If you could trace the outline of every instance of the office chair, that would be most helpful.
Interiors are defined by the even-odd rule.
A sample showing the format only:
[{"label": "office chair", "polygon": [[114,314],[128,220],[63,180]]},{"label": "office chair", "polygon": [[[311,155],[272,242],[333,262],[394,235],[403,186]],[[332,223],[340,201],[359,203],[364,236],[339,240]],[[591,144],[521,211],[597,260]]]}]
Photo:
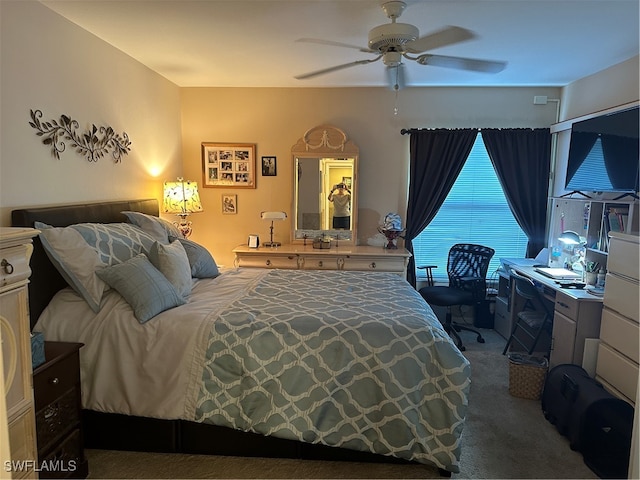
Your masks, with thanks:
[{"label": "office chair", "polygon": [[456,244],[449,250],[447,266],[447,272],[449,279],[449,286],[434,286],[432,271],[436,266],[422,266],[416,267],[425,269],[427,276],[427,286],[418,290],[421,296],[431,305],[443,306],[447,307],[446,318],[443,326],[449,335],[453,337],[458,347],[462,351],[466,350],[458,333],[462,330],[471,331],[477,335],[477,342],[484,343],[485,341],[480,332],[465,325],[461,325],[452,321],[451,307],[455,305],[476,305],[485,300],[486,296],[486,276],[490,261],[496,251],[492,248],[480,245],[470,244]]},{"label": "office chair", "polygon": [[[546,331],[551,335],[553,324],[553,312],[549,306],[543,301],[541,292],[538,290],[532,280],[519,274],[511,269],[510,274],[515,284],[516,293],[526,300],[522,311],[517,314],[517,319],[514,325],[510,336],[503,350],[503,355],[506,354],[512,342],[515,342],[527,351],[528,354],[532,354],[543,332]],[[523,336],[529,340],[529,344],[525,343],[525,339],[517,336],[518,332]],[[549,351],[545,356],[549,357]]]}]

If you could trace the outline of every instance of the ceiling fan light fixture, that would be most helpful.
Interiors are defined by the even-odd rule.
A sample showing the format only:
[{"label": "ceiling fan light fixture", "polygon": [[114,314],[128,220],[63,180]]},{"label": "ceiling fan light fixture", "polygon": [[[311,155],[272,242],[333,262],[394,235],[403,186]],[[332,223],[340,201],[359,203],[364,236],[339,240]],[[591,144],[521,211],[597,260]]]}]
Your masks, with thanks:
[{"label": "ceiling fan light fixture", "polygon": [[383,63],[388,67],[398,67],[402,62],[402,53],[395,51],[390,51],[383,54]]}]

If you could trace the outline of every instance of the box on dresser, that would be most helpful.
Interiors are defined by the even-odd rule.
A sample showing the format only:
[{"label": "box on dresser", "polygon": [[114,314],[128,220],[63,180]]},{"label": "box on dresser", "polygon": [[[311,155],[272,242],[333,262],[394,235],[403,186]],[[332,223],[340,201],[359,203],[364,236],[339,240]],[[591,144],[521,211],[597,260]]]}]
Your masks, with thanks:
[{"label": "box on dresser", "polygon": [[34,370],[34,388],[39,469],[46,478],[86,478],[88,474],[88,464],[84,454],[84,442],[81,418],[81,402],[79,350],[83,345],[79,343],[55,342],[45,342],[45,363]]}]

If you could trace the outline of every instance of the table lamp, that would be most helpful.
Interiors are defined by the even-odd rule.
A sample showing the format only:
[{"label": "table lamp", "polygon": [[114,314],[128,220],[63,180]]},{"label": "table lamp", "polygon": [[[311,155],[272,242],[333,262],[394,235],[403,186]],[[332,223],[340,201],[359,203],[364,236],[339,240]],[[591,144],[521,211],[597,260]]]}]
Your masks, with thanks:
[{"label": "table lamp", "polygon": [[271,221],[270,230],[270,241],[263,244],[264,246],[277,247],[282,244],[279,242],[274,242],[273,239],[274,221],[286,220],[287,214],[281,211],[271,212],[266,211],[261,213],[261,219],[264,220]]},{"label": "table lamp", "polygon": [[203,210],[198,191],[197,182],[184,181],[182,177],[178,177],[178,182],[164,182],[164,200],[163,204],[165,213],[170,213],[175,214],[181,218],[180,222],[174,222],[184,238],[188,238],[192,232],[192,221],[187,221],[187,217],[192,213],[202,212]]}]

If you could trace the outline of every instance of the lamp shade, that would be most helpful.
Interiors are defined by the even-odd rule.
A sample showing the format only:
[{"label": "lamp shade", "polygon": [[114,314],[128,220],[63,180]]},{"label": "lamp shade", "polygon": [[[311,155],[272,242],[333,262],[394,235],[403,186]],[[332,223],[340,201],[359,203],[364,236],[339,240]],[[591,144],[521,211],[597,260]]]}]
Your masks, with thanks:
[{"label": "lamp shade", "polygon": [[287,216],[286,212],[278,211],[271,212],[267,211],[263,212],[261,212],[261,219],[266,220],[273,220],[271,221],[278,220],[283,220],[287,218]]},{"label": "lamp shade", "polygon": [[177,182],[164,182],[164,201],[163,205],[165,213],[182,214],[187,214],[204,211],[203,210],[198,191],[197,182],[185,181],[179,177]]},{"label": "lamp shade", "polygon": [[579,236],[577,232],[573,231],[565,231],[557,238],[562,242],[568,245],[579,245],[582,243],[586,242]]}]

